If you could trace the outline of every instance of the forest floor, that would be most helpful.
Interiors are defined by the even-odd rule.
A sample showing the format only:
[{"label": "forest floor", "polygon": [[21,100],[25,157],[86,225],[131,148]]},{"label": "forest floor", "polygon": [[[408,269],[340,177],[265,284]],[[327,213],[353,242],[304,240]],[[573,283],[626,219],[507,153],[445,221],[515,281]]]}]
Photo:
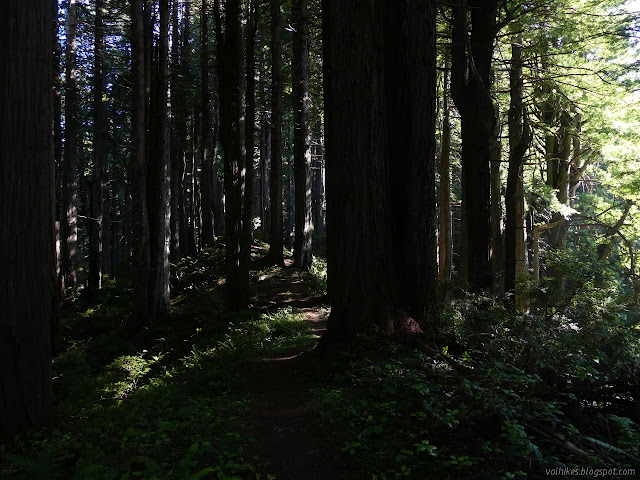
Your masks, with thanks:
[{"label": "forest floor", "polygon": [[[256,454],[269,463],[267,474],[282,480],[305,480],[341,479],[341,474],[336,459],[339,453],[317,426],[310,408],[312,398],[309,392],[313,380],[306,371],[311,360],[309,350],[297,347],[276,357],[260,359],[251,382],[254,402],[251,412],[250,421],[256,441]],[[287,258],[283,269],[275,275],[271,293],[265,292],[270,299],[254,306],[261,309],[280,309],[292,306],[303,314],[311,326],[311,331],[320,338],[325,331],[328,312],[324,303],[324,299],[306,285],[300,275],[292,266],[292,260]]]},{"label": "forest floor", "polygon": [[[62,350],[54,356],[52,367],[56,422],[54,428],[18,437],[12,445],[0,446],[0,478],[20,479],[125,480],[312,480],[471,479],[494,480],[546,478],[554,469],[591,467],[591,473],[578,478],[600,478],[599,468],[627,469],[608,478],[631,478],[640,468],[640,417],[637,381],[621,375],[639,370],[637,357],[609,357],[604,351],[582,354],[588,329],[549,328],[548,320],[509,312],[499,303],[480,296],[460,296],[442,309],[442,335],[428,339],[432,354],[374,333],[320,358],[312,353],[326,327],[328,312],[324,262],[318,258],[314,274],[294,269],[289,258],[283,268],[264,264],[265,247],[254,247],[249,308],[235,313],[227,309],[224,297],[224,248],[220,246],[181,260],[172,266],[172,304],[166,320],[132,331],[125,322],[132,309],[128,272],[106,279],[104,291],[91,298],[79,291],[61,311]],[[640,329],[624,331],[633,354],[640,345]],[[596,326],[610,334],[620,327],[602,322]],[[622,378],[614,391],[611,371]],[[467,367],[461,372],[450,367],[452,361]],[[598,334],[599,344],[610,337]]]}]

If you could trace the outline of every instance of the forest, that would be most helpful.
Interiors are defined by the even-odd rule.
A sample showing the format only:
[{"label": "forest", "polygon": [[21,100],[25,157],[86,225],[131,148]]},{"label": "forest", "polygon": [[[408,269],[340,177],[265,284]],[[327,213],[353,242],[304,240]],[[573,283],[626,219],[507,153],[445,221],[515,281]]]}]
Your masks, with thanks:
[{"label": "forest", "polygon": [[3,0],[0,5],[0,266],[0,479],[340,480],[447,479],[637,478],[640,464],[640,2],[633,0]]}]

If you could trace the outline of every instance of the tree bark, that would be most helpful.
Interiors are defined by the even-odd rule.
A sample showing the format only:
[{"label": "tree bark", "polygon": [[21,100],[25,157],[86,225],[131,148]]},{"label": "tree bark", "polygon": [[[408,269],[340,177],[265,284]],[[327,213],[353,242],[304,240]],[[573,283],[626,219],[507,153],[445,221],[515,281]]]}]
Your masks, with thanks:
[{"label": "tree bark", "polygon": [[186,99],[182,77],[184,72],[182,68],[185,64],[182,54],[189,47],[184,48],[181,44],[183,40],[185,25],[184,21],[185,11],[182,12],[183,22],[181,29],[180,24],[180,9],[178,0],[173,0],[173,14],[171,64],[171,98],[172,102],[171,131],[170,188],[171,192],[171,231],[170,258],[174,261],[182,257],[181,237],[183,242],[187,239],[182,236],[184,229],[183,224],[185,219],[184,200],[184,190],[183,185],[185,173],[186,136],[186,113],[185,109]]},{"label": "tree bark", "polygon": [[524,206],[523,173],[524,156],[532,140],[532,133],[529,127],[526,111],[523,104],[522,43],[522,36],[518,35],[512,45],[512,52],[510,72],[510,106],[508,118],[509,124],[509,143],[510,147],[509,164],[505,197],[505,262],[504,293],[514,292],[516,305],[523,308],[521,295],[517,287],[517,276],[527,272]]},{"label": "tree bark", "polygon": [[309,84],[309,34],[307,0],[294,0],[292,9],[294,18],[292,74],[292,87],[294,107],[294,164],[295,186],[295,226],[294,249],[294,264],[298,269],[311,270],[313,261],[312,250],[311,151],[311,142],[309,118],[310,107]]},{"label": "tree bark", "polygon": [[439,275],[441,279],[447,280],[451,280],[453,244],[452,239],[451,189],[450,182],[451,127],[449,105],[449,75],[446,69],[449,63],[447,59],[445,67],[443,94],[443,122],[441,143],[440,170],[439,211]]},{"label": "tree bark", "polygon": [[435,3],[421,0],[396,2],[393,6],[381,2],[324,0],[323,5],[324,81],[326,130],[328,285],[332,308],[323,344],[353,340],[357,334],[376,328],[388,333],[409,327],[411,322],[408,317],[421,318],[430,310],[433,300],[432,292],[437,271],[435,255],[435,182],[434,178],[435,84]]},{"label": "tree bark", "polygon": [[141,325],[149,320],[150,308],[148,303],[149,289],[148,281],[150,270],[150,246],[147,195],[146,136],[146,109],[145,105],[146,97],[144,36],[143,19],[143,7],[146,0],[131,0],[132,30],[132,61],[134,76],[132,130],[132,149],[129,175],[131,186],[132,207],[131,211],[132,219],[133,277],[134,301],[134,312],[131,320],[133,325]]},{"label": "tree bark", "polygon": [[214,242],[214,219],[213,206],[214,202],[213,179],[214,172],[213,167],[215,153],[215,143],[213,127],[211,120],[211,107],[209,83],[209,47],[207,2],[203,0],[200,16],[200,31],[201,41],[200,60],[201,82],[201,104],[202,108],[201,137],[202,146],[201,151],[201,195],[202,225],[201,232],[203,248],[212,247]]},{"label": "tree bark", "polygon": [[77,224],[78,220],[77,205],[77,179],[76,172],[78,144],[77,139],[78,134],[77,103],[76,37],[77,27],[77,5],[76,0],[70,0],[68,8],[66,31],[66,83],[65,106],[65,140],[63,178],[63,203],[64,213],[62,221],[62,252],[63,268],[65,279],[65,286],[72,287],[77,284],[77,249],[78,229]]},{"label": "tree bark", "polygon": [[53,23],[51,2],[41,0],[37,1],[5,0],[0,18],[0,103],[0,189],[3,193],[0,210],[4,225],[0,231],[0,264],[4,266],[0,279],[0,300],[3,310],[0,321],[0,442],[8,442],[17,434],[50,425],[52,419],[51,364],[51,327],[57,302],[55,266],[55,192],[55,169],[52,131],[53,119],[52,71],[53,51]]},{"label": "tree bark", "polygon": [[104,0],[96,0],[95,6],[94,45],[94,55],[95,59],[93,84],[94,122],[94,160],[91,199],[91,214],[89,235],[90,241],[88,286],[90,290],[97,290],[102,288],[103,222],[106,211],[105,198],[107,162],[106,153],[106,110],[103,98],[105,85],[103,68],[105,54],[103,16]]},{"label": "tree bark", "polygon": [[170,219],[170,175],[169,171],[170,153],[170,109],[169,86],[169,25],[170,21],[169,0],[159,0],[160,23],[159,27],[158,64],[152,100],[154,113],[151,122],[154,141],[150,145],[147,163],[149,167],[148,188],[150,247],[150,267],[149,288],[150,321],[155,322],[164,318],[168,310],[170,299],[169,271]]},{"label": "tree bark", "polygon": [[280,8],[281,0],[270,0],[271,10],[272,56],[272,131],[270,177],[270,206],[271,214],[270,225],[271,231],[269,236],[270,242],[269,258],[274,265],[283,265],[284,246],[283,241],[283,223],[282,188],[283,176],[282,153],[283,144],[282,133],[282,117],[283,113],[282,98],[283,85],[282,76],[282,51],[281,28],[282,22]]},{"label": "tree bark", "polygon": [[[452,97],[461,116],[462,158],[463,248],[467,258],[468,282],[472,288],[487,289],[492,288],[491,246],[490,183],[490,143],[496,117],[490,92],[491,80],[490,72],[496,31],[497,0],[469,0],[466,5],[454,8],[452,60]],[[471,21],[471,28],[469,33],[467,22],[468,15]]]},{"label": "tree bark", "polygon": [[247,306],[248,300],[248,274],[245,278],[240,269],[242,221],[242,190],[244,178],[243,171],[245,163],[245,87],[242,22],[243,0],[225,0],[225,30],[222,81],[222,124],[224,156],[225,210],[226,276],[226,289],[229,306],[233,311]]}]

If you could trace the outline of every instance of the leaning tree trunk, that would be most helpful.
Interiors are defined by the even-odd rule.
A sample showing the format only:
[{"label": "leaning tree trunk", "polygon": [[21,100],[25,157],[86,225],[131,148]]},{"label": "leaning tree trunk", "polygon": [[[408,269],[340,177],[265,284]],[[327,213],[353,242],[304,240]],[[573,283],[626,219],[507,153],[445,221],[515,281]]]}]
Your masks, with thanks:
[{"label": "leaning tree trunk", "polygon": [[282,98],[283,83],[282,78],[282,62],[281,17],[280,8],[281,0],[270,0],[271,4],[272,61],[272,132],[270,178],[270,202],[271,216],[270,223],[271,231],[269,236],[270,242],[269,259],[276,265],[283,265],[283,225],[282,188],[283,177],[282,154],[283,143],[282,134],[282,117],[283,113]]},{"label": "leaning tree trunk", "polygon": [[106,108],[103,100],[104,88],[104,74],[103,69],[105,52],[103,16],[104,0],[96,0],[95,8],[94,43],[94,50],[95,54],[93,95],[94,111],[94,159],[91,198],[91,214],[89,235],[90,241],[88,286],[90,290],[96,290],[102,288],[102,281],[103,227],[106,210],[104,201],[106,185],[106,169],[107,165],[106,150]]},{"label": "leaning tree trunk", "polygon": [[53,23],[51,2],[42,0],[27,2],[20,0],[4,0],[0,20],[0,103],[0,189],[3,193],[0,209],[3,224],[0,230],[0,264],[4,267],[0,279],[0,303],[2,307],[0,320],[0,443],[8,442],[17,434],[50,425],[53,419],[51,385],[51,326],[57,302],[54,246],[55,170],[52,132],[53,118],[52,77]]},{"label": "leaning tree trunk", "polygon": [[78,219],[77,206],[77,179],[76,170],[78,145],[77,141],[78,131],[77,106],[77,74],[76,59],[77,5],[76,0],[70,0],[67,16],[66,41],[66,83],[65,106],[65,139],[63,181],[63,205],[64,209],[62,223],[62,256],[66,287],[74,287],[77,283],[77,252],[78,230],[77,223]]},{"label": "leaning tree trunk", "polygon": [[255,88],[255,44],[258,21],[257,0],[251,0],[247,6],[248,10],[248,18],[246,40],[246,64],[247,68],[246,75],[245,142],[245,170],[243,199],[242,226],[240,245],[239,274],[241,281],[242,288],[246,288],[247,292],[241,292],[240,298],[248,300],[248,292],[251,257],[251,249],[253,237],[253,209],[254,167],[255,105],[256,101]]},{"label": "leaning tree trunk", "polygon": [[294,0],[293,5],[294,26],[293,39],[292,85],[294,107],[294,165],[295,187],[295,226],[294,249],[294,265],[299,268],[307,270],[311,269],[313,261],[312,250],[311,161],[309,113],[310,109],[309,86],[309,49],[307,0]]}]

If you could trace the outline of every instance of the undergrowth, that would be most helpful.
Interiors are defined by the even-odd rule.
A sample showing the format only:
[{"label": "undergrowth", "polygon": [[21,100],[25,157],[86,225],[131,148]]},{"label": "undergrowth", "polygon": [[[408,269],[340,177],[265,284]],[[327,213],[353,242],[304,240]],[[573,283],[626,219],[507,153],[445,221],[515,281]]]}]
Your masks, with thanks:
[{"label": "undergrowth", "polygon": [[74,303],[63,311],[61,324],[65,349],[53,359],[53,383],[58,422],[52,430],[18,437],[12,447],[0,447],[0,476],[21,479],[189,479],[209,478],[230,479],[261,478],[267,460],[252,455],[255,442],[245,420],[253,402],[248,385],[256,360],[293,348],[309,348],[317,341],[303,315],[291,307],[272,308],[268,311],[246,310],[236,313],[227,312],[223,296],[223,251],[209,250],[197,256],[181,260],[173,269],[172,288],[174,298],[167,320],[132,333],[125,328],[125,319],[131,310],[130,289],[111,279],[99,297],[89,299],[79,296]]}]

